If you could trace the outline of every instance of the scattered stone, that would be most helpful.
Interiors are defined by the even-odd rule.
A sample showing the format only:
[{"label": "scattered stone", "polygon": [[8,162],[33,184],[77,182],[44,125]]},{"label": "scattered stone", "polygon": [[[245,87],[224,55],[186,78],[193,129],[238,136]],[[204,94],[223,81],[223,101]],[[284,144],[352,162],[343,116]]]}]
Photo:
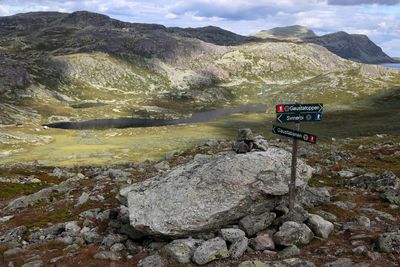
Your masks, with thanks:
[{"label": "scattered stone", "polygon": [[65,223],[60,223],[56,224],[47,228],[43,229],[40,230],[31,234],[28,238],[28,239],[30,242],[34,242],[42,238],[43,237],[47,239],[51,239],[54,238],[59,235],[65,231]]},{"label": "scattered stone", "polygon": [[367,255],[368,251],[367,247],[363,246],[359,246],[351,250],[354,252],[354,253],[362,255]]},{"label": "scattered stone", "polygon": [[300,250],[296,245],[292,245],[292,246],[287,247],[280,251],[278,254],[281,258],[287,258],[296,256],[300,255]]},{"label": "scattered stone", "polygon": [[345,258],[340,258],[335,261],[324,264],[320,267],[353,267],[353,263],[351,259]]},{"label": "scattered stone", "polygon": [[65,222],[65,233],[66,231],[69,235],[74,236],[78,235],[81,229],[81,228],[76,221]]},{"label": "scattered stone", "polygon": [[290,211],[289,213],[278,218],[274,221],[274,225],[279,226],[288,221],[293,221],[298,223],[302,223],[304,222],[309,218],[309,214],[302,206],[296,205],[291,213]]},{"label": "scattered stone", "polygon": [[102,240],[102,238],[96,231],[88,229],[83,228],[81,232],[82,234],[83,239],[89,244],[96,243],[100,243]]},{"label": "scattered stone", "polygon": [[334,225],[330,222],[324,219],[320,216],[315,214],[310,214],[309,218],[306,224],[307,224],[317,237],[327,238],[334,229]]},{"label": "scattered stone", "polygon": [[350,171],[343,170],[338,172],[338,176],[340,176],[342,178],[351,178],[355,176],[356,174]]},{"label": "scattered stone", "polygon": [[156,171],[160,172],[169,170],[170,168],[168,161],[162,161],[158,163],[153,166]]},{"label": "scattered stone", "polygon": [[299,244],[308,244],[314,236],[311,230],[304,224],[300,224],[296,222],[290,221],[284,223],[282,223],[284,224],[280,227],[278,232],[274,234],[273,239],[276,244],[285,246],[289,246]]},{"label": "scattered stone", "polygon": [[269,234],[263,233],[262,234],[258,234],[257,237],[251,239],[250,242],[250,247],[258,251],[269,250],[273,250],[275,249],[275,245],[273,240]]},{"label": "scattered stone", "polygon": [[379,236],[378,241],[378,248],[382,251],[387,253],[396,252],[400,252],[400,233],[398,232],[392,232],[390,233],[385,233]]},{"label": "scattered stone", "polygon": [[132,241],[133,240],[128,239],[125,243],[125,246],[129,253],[133,254],[134,255],[139,253],[143,248],[139,245]]},{"label": "scattered stone", "polygon": [[44,266],[43,261],[41,260],[35,260],[33,261],[32,261],[28,263],[23,264],[21,267],[40,267]]},{"label": "scattered stone", "polygon": [[18,254],[22,252],[22,249],[18,247],[14,247],[14,248],[9,249],[4,252],[3,255],[5,257],[13,256],[14,255]]},{"label": "scattered stone", "polygon": [[320,216],[326,220],[332,222],[332,223],[337,221],[337,216],[331,213],[325,211],[319,210],[315,212],[317,213],[316,214]]},{"label": "scattered stone", "polygon": [[126,250],[126,247],[121,243],[117,243],[113,244],[110,248],[110,251],[113,252],[118,253],[122,252]]},{"label": "scattered stone", "polygon": [[244,237],[245,237],[245,232],[242,231],[242,230],[235,228],[224,228],[220,230],[220,234],[221,236],[225,241],[233,243],[234,242]]},{"label": "scattered stone", "polygon": [[329,188],[325,187],[311,187],[307,186],[301,199],[301,204],[302,204],[307,207],[314,207],[322,205],[322,204],[330,202],[331,194],[330,196]]},{"label": "scattered stone", "polygon": [[115,244],[118,243],[125,242],[127,240],[127,236],[118,234],[113,234],[113,233],[108,235],[103,239],[102,244],[103,245],[108,248],[109,248]]},{"label": "scattered stone", "polygon": [[93,256],[95,259],[108,260],[117,261],[122,260],[122,256],[119,253],[110,251],[101,251],[97,253]]},{"label": "scattered stone", "polygon": [[190,261],[193,256],[195,249],[200,246],[203,241],[204,240],[193,239],[189,238],[191,239],[180,239],[172,241],[172,242],[164,247],[164,249],[169,256],[170,256],[179,263],[185,264],[186,263],[190,263]]},{"label": "scattered stone", "polygon": [[[174,237],[189,236],[201,232],[213,231],[222,227],[249,214],[258,214],[271,210],[287,197],[288,189],[287,181],[290,175],[291,154],[283,149],[270,147],[264,152],[253,152],[242,155],[229,152],[208,156],[204,155],[195,157],[191,162],[177,167],[173,170],[122,189],[119,197],[122,203],[128,203],[131,224],[135,229],[150,235]],[[301,193],[312,173],[312,168],[307,165],[300,159],[298,163],[297,191]]]},{"label": "scattered stone", "polygon": [[368,251],[367,254],[368,258],[369,258],[373,261],[375,261],[381,258],[381,256],[379,252],[372,252]]},{"label": "scattered stone", "polygon": [[5,216],[0,218],[0,222],[6,222],[10,220],[15,216],[12,215],[8,215],[10,216]]},{"label": "scattered stone", "polygon": [[367,213],[372,214],[386,220],[392,221],[396,221],[396,220],[391,214],[384,212],[371,208],[361,208],[360,211]]},{"label": "scattered stone", "polygon": [[83,192],[79,198],[76,204],[75,203],[75,207],[77,207],[82,205],[88,201],[90,196],[87,192]]},{"label": "scattered stone", "polygon": [[240,263],[238,267],[268,267],[266,263],[259,261],[247,261]]},{"label": "scattered stone", "polygon": [[369,228],[371,226],[371,222],[369,218],[365,216],[361,216],[357,217],[357,223],[361,226],[367,228]]},{"label": "scattered stone", "polygon": [[335,201],[337,202],[333,202],[333,204],[340,208],[345,209],[354,209],[357,205],[355,203],[348,201]]},{"label": "scattered stone", "polygon": [[215,238],[204,242],[195,250],[193,257],[193,260],[196,264],[203,265],[210,262],[218,259],[225,258],[229,257],[230,255],[225,242],[222,238],[218,237]]},{"label": "scattered stone", "polygon": [[26,233],[27,229],[27,227],[25,226],[20,226],[13,229],[7,231],[4,235],[0,236],[0,244],[2,244],[10,242],[20,242],[22,238],[22,236]]},{"label": "scattered stone", "polygon": [[164,267],[165,265],[161,256],[157,254],[155,254],[150,256],[149,256],[139,261],[138,266],[139,267]]},{"label": "scattered stone", "polygon": [[276,214],[271,212],[267,212],[257,215],[249,215],[243,218],[239,221],[239,227],[244,230],[249,237],[253,236],[257,233],[269,227],[272,223],[276,217]]},{"label": "scattered stone", "polygon": [[239,259],[244,253],[247,249],[248,247],[249,241],[247,237],[240,237],[242,238],[238,239],[231,245],[229,249],[229,253],[233,259]]}]

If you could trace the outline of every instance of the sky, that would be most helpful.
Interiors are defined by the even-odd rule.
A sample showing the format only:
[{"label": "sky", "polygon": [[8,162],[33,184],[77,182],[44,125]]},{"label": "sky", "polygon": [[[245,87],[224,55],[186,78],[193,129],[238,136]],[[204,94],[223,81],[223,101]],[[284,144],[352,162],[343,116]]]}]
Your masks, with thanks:
[{"label": "sky", "polygon": [[65,1],[57,0],[0,0],[0,16],[4,16],[33,11],[51,11],[70,12],[84,10],[101,13],[123,21],[162,24],[166,26],[193,27],[199,27],[213,25],[244,35],[250,35],[262,30],[280,26],[301,25],[308,27],[320,35],[338,31],[344,31],[351,33],[366,34],[390,56],[400,56],[400,0],[258,0],[254,1],[248,0],[153,0],[69,0]]}]

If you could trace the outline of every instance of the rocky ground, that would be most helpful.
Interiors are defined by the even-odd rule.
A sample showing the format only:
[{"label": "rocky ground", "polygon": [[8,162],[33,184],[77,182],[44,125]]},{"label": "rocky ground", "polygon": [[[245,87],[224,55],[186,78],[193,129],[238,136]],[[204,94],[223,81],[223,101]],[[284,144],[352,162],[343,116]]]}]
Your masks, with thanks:
[{"label": "rocky ground", "polygon": [[[275,151],[283,157],[290,151],[291,143],[286,140],[256,138],[257,150],[239,156],[232,151],[232,141],[209,141],[204,144],[184,152],[167,154],[164,161],[156,162],[148,161],[117,166],[57,168],[41,166],[34,162],[27,164],[0,165],[0,266],[194,266],[198,265],[215,266],[400,266],[400,229],[399,225],[400,185],[400,138],[396,136],[377,135],[363,138],[334,140],[316,145],[302,144],[299,152],[304,169],[300,179],[308,182],[308,186],[299,187],[299,196],[295,212],[288,214],[284,193],[257,184],[254,188],[273,190],[275,205],[260,213],[262,209],[257,203],[264,196],[258,195],[248,203],[258,214],[249,212],[238,219],[227,210],[238,206],[227,207],[223,216],[214,216],[212,209],[206,222],[200,221],[198,225],[211,230],[192,233],[193,228],[180,230],[187,232],[155,233],[155,229],[165,229],[158,225],[146,225],[147,221],[134,224],[136,214],[130,213],[132,208],[146,202],[136,203],[130,199],[140,195],[140,188],[146,195],[173,175],[181,178],[191,172],[195,178],[202,171],[200,167],[191,169],[196,162],[206,162],[210,158],[237,160],[246,157],[253,160],[255,168],[248,172],[247,179],[259,174],[257,155],[268,155],[269,151]],[[226,176],[226,190],[215,188],[220,193],[239,201],[247,198],[233,197],[230,192],[237,191],[244,195],[252,189],[237,181],[234,188]],[[120,197],[122,188],[135,188],[136,192],[129,190],[128,204]],[[152,207],[163,209],[169,203],[167,199]],[[222,165],[207,165],[209,170],[218,170]],[[250,150],[253,144],[242,145],[241,149]],[[183,196],[182,190],[187,187],[183,183],[177,192]],[[181,202],[181,208],[191,208],[187,203]],[[308,166],[312,166],[312,173],[307,174]],[[216,222],[210,229],[208,222]],[[219,206],[211,203],[214,211]],[[182,220],[189,218],[182,214]],[[238,167],[232,166],[232,172]]]}]

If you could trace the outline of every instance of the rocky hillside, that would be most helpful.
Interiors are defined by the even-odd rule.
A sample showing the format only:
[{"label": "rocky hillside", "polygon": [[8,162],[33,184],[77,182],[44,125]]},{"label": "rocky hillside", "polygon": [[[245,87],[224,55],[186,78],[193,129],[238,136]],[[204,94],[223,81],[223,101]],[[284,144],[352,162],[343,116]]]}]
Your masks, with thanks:
[{"label": "rocky hillside", "polygon": [[300,42],[313,43],[323,46],[333,53],[343,58],[358,62],[370,64],[391,63],[397,62],[396,60],[390,57],[382,51],[382,49],[370,40],[366,35],[356,34],[349,34],[342,31],[321,36],[317,36],[313,31],[303,26],[295,25],[293,26],[273,28],[269,30],[264,30],[256,34],[255,36],[266,39],[270,39],[273,38],[281,40]]},{"label": "rocky hillside", "polygon": [[194,29],[167,28],[161,25],[128,23],[115,20],[103,15],[86,12],[65,13],[39,12],[0,18],[0,56],[7,68],[0,69],[0,124],[27,123],[45,123],[57,121],[134,116],[146,116],[148,109],[155,111],[154,117],[179,118],[202,109],[253,102],[273,105],[277,100],[292,100],[322,101],[328,104],[344,104],[399,84],[399,72],[376,66],[367,66],[342,59],[321,46],[314,44],[271,41],[244,37],[213,27]]},{"label": "rocky hillside", "polygon": [[302,38],[315,37],[317,36],[313,31],[306,27],[298,25],[292,25],[294,26],[280,27],[276,27],[268,30],[264,30],[255,35],[261,37],[272,37],[270,36],[285,38],[289,38],[293,37],[298,38]]},{"label": "rocky hillside", "polygon": [[323,36],[307,38],[305,40],[309,42],[315,43],[321,45],[325,47],[332,52],[344,58],[355,61],[359,62],[375,64],[384,63],[393,63],[396,61],[383,52],[381,48],[372,42],[366,35],[356,34],[349,34],[345,32],[335,32],[337,33],[328,34]]}]

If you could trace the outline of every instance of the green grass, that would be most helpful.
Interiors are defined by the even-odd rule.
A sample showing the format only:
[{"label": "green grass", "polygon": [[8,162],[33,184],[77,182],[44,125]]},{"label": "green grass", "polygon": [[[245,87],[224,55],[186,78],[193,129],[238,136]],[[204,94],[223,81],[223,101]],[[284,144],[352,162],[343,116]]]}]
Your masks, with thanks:
[{"label": "green grass", "polygon": [[39,184],[28,184],[8,183],[0,183],[0,201],[8,200],[18,196],[31,194],[38,191],[43,188],[47,185],[43,183]]}]

